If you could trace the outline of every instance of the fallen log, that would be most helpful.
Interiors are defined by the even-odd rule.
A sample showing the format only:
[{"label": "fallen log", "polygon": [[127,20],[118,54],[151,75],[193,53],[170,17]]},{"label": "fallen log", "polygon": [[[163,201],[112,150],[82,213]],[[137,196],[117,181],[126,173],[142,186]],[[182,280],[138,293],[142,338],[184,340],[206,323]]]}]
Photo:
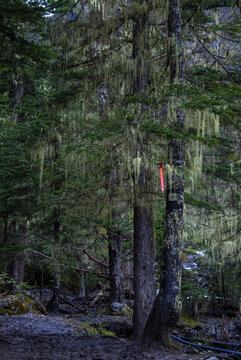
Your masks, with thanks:
[{"label": "fallen log", "polygon": [[84,309],[86,308],[82,309],[74,304],[70,301],[64,298],[63,296],[59,295],[59,299],[61,300],[70,306],[71,306],[76,309],[80,311],[81,313],[85,313],[86,309]]}]

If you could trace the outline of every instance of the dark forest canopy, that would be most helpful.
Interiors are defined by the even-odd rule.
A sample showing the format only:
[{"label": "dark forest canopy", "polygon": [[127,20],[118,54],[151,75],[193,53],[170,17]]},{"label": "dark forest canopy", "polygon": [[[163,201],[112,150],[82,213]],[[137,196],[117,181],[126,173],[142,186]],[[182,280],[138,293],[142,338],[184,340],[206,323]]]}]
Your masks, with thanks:
[{"label": "dark forest canopy", "polygon": [[[169,341],[169,333],[178,320],[182,304],[185,311],[193,300],[204,304],[203,310],[213,307],[237,306],[240,299],[241,224],[240,119],[241,102],[240,5],[238,1],[205,0],[197,3],[192,1],[120,1],[90,0],[68,1],[62,0],[48,1],[0,0],[0,219],[0,251],[2,280],[12,276],[16,284],[27,283],[40,287],[50,287],[54,290],[50,308],[57,314],[59,294],[64,289],[79,292],[85,297],[99,283],[109,286],[110,303],[124,301],[126,296],[134,299],[134,337],[153,342],[154,337],[165,344]],[[159,172],[160,163],[164,172],[165,192],[161,191]],[[198,272],[187,265],[191,258],[198,268]],[[166,316],[157,319],[163,309]],[[183,279],[181,288],[181,269],[183,269]],[[157,287],[160,294],[155,298]]]}]

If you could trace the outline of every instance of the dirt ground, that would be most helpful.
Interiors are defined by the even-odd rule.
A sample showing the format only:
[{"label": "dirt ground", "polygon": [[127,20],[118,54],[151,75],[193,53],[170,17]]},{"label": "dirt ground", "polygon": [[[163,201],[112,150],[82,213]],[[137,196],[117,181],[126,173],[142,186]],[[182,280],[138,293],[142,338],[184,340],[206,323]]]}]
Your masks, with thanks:
[{"label": "dirt ground", "polygon": [[[0,316],[0,360],[79,360],[83,359],[92,360],[180,360],[202,360],[211,358],[214,355],[210,353],[197,353],[193,354],[191,349],[189,354],[187,349],[180,345],[179,349],[175,350],[164,349],[159,346],[151,349],[132,341],[111,336],[101,335],[83,335],[80,330],[81,328],[81,320],[55,316],[57,317],[32,314],[27,314],[16,316]],[[222,357],[219,355],[217,360],[226,359],[231,359],[231,357]]]}]

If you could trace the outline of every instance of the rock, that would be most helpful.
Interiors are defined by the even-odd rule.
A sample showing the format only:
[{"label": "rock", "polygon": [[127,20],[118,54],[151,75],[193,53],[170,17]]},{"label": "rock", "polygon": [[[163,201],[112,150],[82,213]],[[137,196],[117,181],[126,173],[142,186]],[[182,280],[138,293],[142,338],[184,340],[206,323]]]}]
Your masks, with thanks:
[{"label": "rock", "polygon": [[216,335],[216,331],[215,327],[212,327],[211,332],[210,330],[210,335],[215,336]]},{"label": "rock", "polygon": [[241,320],[236,320],[233,324],[237,330],[241,330]]},{"label": "rock", "polygon": [[189,332],[189,336],[192,337],[197,337],[199,335],[199,331],[192,329],[190,329]]},{"label": "rock", "polygon": [[107,324],[107,329],[110,331],[115,333],[117,335],[115,336],[121,337],[130,338],[130,337],[132,333],[132,324],[133,323],[124,321],[125,322],[116,321],[112,321]]},{"label": "rock", "polygon": [[133,311],[128,305],[117,302],[113,302],[111,305],[111,311],[113,315],[117,315],[124,316],[132,317],[133,313]]},{"label": "rock", "polygon": [[197,330],[198,331],[202,330],[202,327],[199,325],[195,325],[197,326],[193,327],[193,330]]},{"label": "rock", "polygon": [[59,307],[59,312],[63,314],[72,315],[79,313],[80,312],[76,309],[68,305],[64,304],[60,304]]},{"label": "rock", "polygon": [[37,308],[36,307],[36,303],[30,298],[24,295],[10,295],[6,296],[1,296],[0,299],[0,315],[7,315],[5,314],[12,315],[17,315],[24,314],[30,312],[36,312]]},{"label": "rock", "polygon": [[190,354],[199,354],[199,350],[196,348],[188,347],[187,349],[186,347],[185,353]]},{"label": "rock", "polygon": [[228,328],[228,331],[231,332],[235,331],[236,329],[236,328],[235,324],[230,324]]},{"label": "rock", "polygon": [[120,315],[122,314],[122,310],[124,306],[124,304],[117,302],[113,302],[111,305],[111,310],[114,315]]}]

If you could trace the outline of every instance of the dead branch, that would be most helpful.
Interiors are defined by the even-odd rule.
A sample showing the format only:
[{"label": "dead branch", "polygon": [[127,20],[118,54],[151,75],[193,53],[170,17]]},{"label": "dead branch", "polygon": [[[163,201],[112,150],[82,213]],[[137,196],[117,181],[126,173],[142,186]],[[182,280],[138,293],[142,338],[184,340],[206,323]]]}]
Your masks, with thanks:
[{"label": "dead branch", "polygon": [[82,309],[77,306],[70,301],[64,298],[63,296],[59,295],[59,299],[61,300],[70,306],[74,307],[75,308],[81,312],[84,312],[85,310],[86,309]]}]

